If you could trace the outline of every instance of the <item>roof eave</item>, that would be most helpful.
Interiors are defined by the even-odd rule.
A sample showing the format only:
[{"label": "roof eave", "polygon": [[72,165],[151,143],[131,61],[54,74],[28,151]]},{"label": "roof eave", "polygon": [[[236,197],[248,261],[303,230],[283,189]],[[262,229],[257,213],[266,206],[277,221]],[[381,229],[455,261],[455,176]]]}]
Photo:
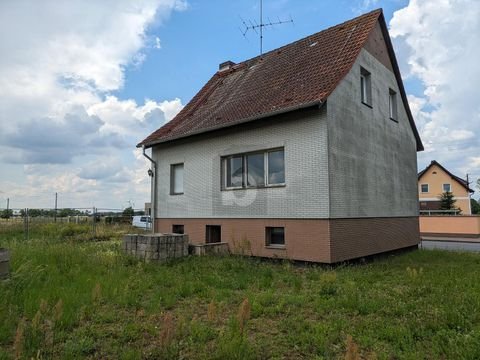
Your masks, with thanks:
[{"label": "roof eave", "polygon": [[143,142],[139,143],[136,147],[139,148],[143,147],[148,148],[152,147],[156,145],[190,137],[193,136],[207,133],[222,129],[224,129],[243,124],[270,117],[317,106],[320,108],[325,102],[321,100],[316,100],[311,102],[310,102],[269,112],[246,118],[233,123],[226,125],[221,125],[209,128],[191,132],[186,134],[173,137],[169,138],[160,139],[153,141],[147,142]]}]

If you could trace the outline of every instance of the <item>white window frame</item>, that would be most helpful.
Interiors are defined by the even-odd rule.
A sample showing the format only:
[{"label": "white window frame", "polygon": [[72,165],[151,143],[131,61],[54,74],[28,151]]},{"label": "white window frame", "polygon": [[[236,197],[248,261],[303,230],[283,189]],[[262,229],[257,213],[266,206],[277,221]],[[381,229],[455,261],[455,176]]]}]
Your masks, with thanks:
[{"label": "white window frame", "polygon": [[[442,185],[442,191],[445,192],[451,192],[451,184],[449,183],[445,183],[443,184]],[[445,189],[445,185],[448,185],[449,189],[448,191],[446,190]]]},{"label": "white window frame", "polygon": [[[184,188],[185,168],[184,163],[176,163],[170,165],[170,195],[183,195],[185,190]],[[181,166],[179,165],[181,165],[183,169],[182,182],[182,191],[180,192],[176,192],[175,189],[175,178],[174,180],[175,174],[175,167]]]},{"label": "white window frame", "polygon": [[362,67],[360,67],[360,78],[361,98],[361,102],[366,105],[370,107],[372,107],[372,93],[371,74],[369,71]]},{"label": "white window frame", "polygon": [[389,116],[391,120],[398,121],[398,117],[397,98],[397,93],[393,89],[389,88]]},{"label": "white window frame", "polygon": [[[285,172],[285,150],[282,146],[282,148],[275,148],[266,150],[249,152],[236,154],[227,156],[221,158],[222,170],[222,189],[225,190],[250,189],[272,187],[280,187],[286,185],[285,178],[283,183],[274,183],[270,184],[268,180],[269,176],[268,169],[268,155],[272,152],[283,151],[284,157],[284,178],[286,177]],[[259,186],[252,185],[248,185],[248,164],[247,157],[250,155],[254,155],[261,154],[263,153],[264,159],[264,184]],[[242,186],[238,186],[232,187],[227,186],[228,182],[227,175],[228,177],[228,166],[227,161],[234,157],[242,157],[242,164],[243,168],[242,179]]]},{"label": "white window frame", "polygon": [[[423,183],[425,184],[421,184],[420,187],[420,192],[423,193],[429,193],[429,184],[427,183]],[[427,186],[427,191],[423,191],[423,187],[424,185]]]}]

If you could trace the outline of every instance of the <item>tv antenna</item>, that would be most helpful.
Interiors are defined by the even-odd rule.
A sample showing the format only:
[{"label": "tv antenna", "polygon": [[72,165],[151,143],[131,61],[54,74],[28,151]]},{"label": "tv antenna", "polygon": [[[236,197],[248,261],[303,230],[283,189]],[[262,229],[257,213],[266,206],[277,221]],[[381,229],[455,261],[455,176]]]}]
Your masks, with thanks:
[{"label": "tv antenna", "polygon": [[267,22],[264,22],[263,15],[263,0],[260,0],[260,11],[259,24],[254,20],[248,20],[248,24],[244,19],[240,18],[245,28],[239,30],[246,39],[246,34],[251,30],[258,34],[259,34],[260,46],[260,56],[263,55],[263,29],[266,27],[288,23],[292,23],[294,22],[291,16],[289,20],[282,20],[278,17],[276,21],[272,21],[267,17]]}]

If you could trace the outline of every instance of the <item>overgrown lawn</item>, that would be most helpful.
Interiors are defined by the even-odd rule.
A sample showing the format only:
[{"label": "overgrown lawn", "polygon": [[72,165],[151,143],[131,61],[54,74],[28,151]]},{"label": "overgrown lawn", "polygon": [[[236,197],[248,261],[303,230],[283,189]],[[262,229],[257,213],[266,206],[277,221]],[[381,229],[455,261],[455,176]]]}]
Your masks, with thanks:
[{"label": "overgrown lawn", "polygon": [[480,255],[471,253],[453,253],[438,251],[417,251],[386,258],[362,265],[346,265],[333,268],[310,265],[299,266],[288,262],[273,262],[241,257],[190,257],[163,265],[143,263],[122,254],[117,232],[104,236],[103,241],[87,241],[80,229],[58,230],[53,235],[47,231],[27,241],[12,233],[0,234],[0,246],[12,250],[12,277],[0,283],[0,358],[109,358],[132,359],[143,358],[230,359],[285,358],[289,359],[358,357],[376,359],[480,359]]}]

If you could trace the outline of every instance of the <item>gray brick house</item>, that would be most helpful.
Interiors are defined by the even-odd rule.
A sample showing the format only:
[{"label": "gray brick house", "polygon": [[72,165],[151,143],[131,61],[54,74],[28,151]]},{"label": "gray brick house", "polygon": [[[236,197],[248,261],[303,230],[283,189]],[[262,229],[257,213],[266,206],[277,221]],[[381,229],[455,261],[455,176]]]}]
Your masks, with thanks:
[{"label": "gray brick house", "polygon": [[187,232],[192,243],[228,242],[231,252],[246,252],[258,256],[331,263],[417,245],[419,241],[416,152],[423,149],[408,103],[382,11],[376,10],[241,63],[225,62],[207,83],[174,119],[139,143],[138,147],[151,148],[155,169],[152,201],[156,232]]}]

